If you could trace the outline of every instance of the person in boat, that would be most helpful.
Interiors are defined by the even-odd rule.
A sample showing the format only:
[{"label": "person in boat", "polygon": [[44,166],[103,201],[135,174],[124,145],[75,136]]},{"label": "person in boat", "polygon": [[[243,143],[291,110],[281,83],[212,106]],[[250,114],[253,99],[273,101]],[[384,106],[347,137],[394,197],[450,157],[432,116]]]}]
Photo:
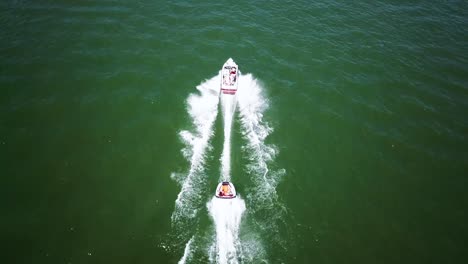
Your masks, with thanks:
[{"label": "person in boat", "polygon": [[226,85],[228,84],[228,78],[227,74],[223,74],[223,84]]},{"label": "person in boat", "polygon": [[231,83],[235,82],[236,80],[236,67],[232,67],[230,73],[230,77]]},{"label": "person in boat", "polygon": [[230,192],[229,185],[222,185],[220,193],[220,196],[226,196],[230,195]]}]

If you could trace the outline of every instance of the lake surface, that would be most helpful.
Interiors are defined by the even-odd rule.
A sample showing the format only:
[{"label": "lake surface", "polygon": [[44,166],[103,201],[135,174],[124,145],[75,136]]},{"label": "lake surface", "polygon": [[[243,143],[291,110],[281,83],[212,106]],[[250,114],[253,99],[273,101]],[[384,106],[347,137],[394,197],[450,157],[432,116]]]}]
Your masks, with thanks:
[{"label": "lake surface", "polygon": [[[468,232],[468,2],[462,1],[245,1],[1,1],[0,7],[0,151],[2,263],[430,263],[465,263]],[[228,58],[233,58],[241,72],[237,102],[225,102],[217,96],[219,69]],[[221,204],[212,198],[218,181],[231,180],[240,196],[231,204]],[[235,111],[225,110],[234,103]]]}]

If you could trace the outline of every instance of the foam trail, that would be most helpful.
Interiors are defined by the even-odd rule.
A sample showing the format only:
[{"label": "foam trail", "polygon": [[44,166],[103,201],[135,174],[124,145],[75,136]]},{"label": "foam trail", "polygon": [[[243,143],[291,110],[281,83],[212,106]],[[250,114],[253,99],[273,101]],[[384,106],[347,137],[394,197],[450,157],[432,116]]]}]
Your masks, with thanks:
[{"label": "foam trail", "polygon": [[231,153],[231,138],[232,122],[236,106],[236,97],[232,95],[224,95],[224,93],[221,97],[221,102],[223,114],[224,124],[224,137],[223,150],[221,158],[221,181],[230,181],[230,168],[231,162],[230,157]]},{"label": "foam trail", "polygon": [[179,260],[178,264],[185,264],[189,255],[191,252],[191,245],[193,241],[194,237],[192,235],[192,237],[187,243],[185,248],[183,257]]},{"label": "foam trail", "polygon": [[[239,237],[240,224],[242,215],[246,209],[244,200],[238,195],[235,199],[221,199],[214,197],[207,205],[209,211],[215,225],[216,235],[216,241],[211,247],[211,261],[223,264],[230,264],[239,263],[242,258],[242,249]],[[231,140],[232,124],[236,106],[236,96],[224,94],[221,97],[222,112],[224,123],[224,137],[223,150],[221,158],[221,172],[220,181],[231,181]]]},{"label": "foam trail", "polygon": [[183,130],[179,134],[186,147],[181,151],[190,163],[190,168],[186,177],[180,174],[173,173],[171,177],[177,181],[182,185],[181,190],[175,202],[175,208],[171,218],[173,226],[179,229],[191,230],[186,225],[190,224],[190,219],[194,219],[199,209],[202,205],[202,196],[201,192],[202,188],[205,184],[205,178],[203,174],[206,150],[210,148],[209,142],[213,134],[213,125],[216,119],[218,109],[219,95],[219,77],[215,76],[196,87],[200,92],[200,94],[190,94],[187,100],[187,107],[194,127],[194,131]]},{"label": "foam trail", "polygon": [[[275,168],[274,160],[278,152],[276,146],[265,143],[266,138],[273,130],[266,121],[263,120],[263,114],[268,108],[268,102],[262,93],[263,89],[261,85],[251,74],[247,74],[240,79],[238,95],[238,105],[243,137],[248,142],[242,148],[249,158],[249,162],[245,165],[246,171],[254,184],[246,191],[249,210],[249,214],[255,218],[253,229],[260,231],[261,240],[266,240],[277,243],[285,248],[286,246],[277,232],[271,232],[271,230],[278,230],[283,224],[286,213],[286,208],[278,199],[276,188],[282,177],[286,173],[284,169]],[[254,259],[254,262],[259,262],[258,258],[263,258],[263,251],[261,248],[251,254],[248,247],[243,247],[247,259]]]},{"label": "foam trail", "polygon": [[249,73],[242,80],[244,86],[249,87],[246,89],[241,89],[238,95],[238,99],[243,135],[247,140],[248,145],[244,148],[249,154],[251,162],[247,167],[249,172],[254,176],[254,182],[263,187],[262,190],[268,190],[267,198],[277,194],[275,189],[279,179],[273,175],[274,173],[269,174],[268,162],[273,161],[278,151],[275,146],[265,144],[265,139],[273,130],[267,122],[263,121],[263,113],[268,107],[268,102],[263,96],[261,86]]},{"label": "foam trail", "polygon": [[221,199],[214,197],[207,205],[209,211],[215,224],[216,232],[216,243],[211,246],[211,263],[215,258],[216,263],[225,264],[233,264],[241,262],[242,256],[242,249],[239,237],[240,224],[242,215],[246,209],[244,200],[239,197],[232,199]]}]

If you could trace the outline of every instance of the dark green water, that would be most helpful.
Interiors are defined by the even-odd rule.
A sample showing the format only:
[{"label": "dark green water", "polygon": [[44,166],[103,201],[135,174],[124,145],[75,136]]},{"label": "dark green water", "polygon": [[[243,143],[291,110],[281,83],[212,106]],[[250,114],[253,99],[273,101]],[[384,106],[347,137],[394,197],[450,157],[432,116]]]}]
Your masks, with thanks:
[{"label": "dark green water", "polygon": [[194,131],[187,100],[199,84],[214,77],[227,58],[232,57],[238,64],[243,74],[251,73],[260,83],[262,94],[268,105],[263,111],[263,124],[272,129],[262,143],[278,151],[267,163],[277,196],[271,204],[255,196],[255,183],[260,174],[247,165],[254,165],[239,113],[235,116],[232,131],[232,178],[247,205],[240,231],[240,242],[249,247],[251,243],[260,249],[240,261],[247,263],[465,263],[468,232],[468,178],[468,5],[466,1],[276,1],[72,1],[7,1],[0,2],[0,151],[2,263],[177,263],[183,256],[186,243],[196,234],[194,252],[187,263],[207,263],[214,227],[206,207],[218,180],[223,139],[223,121],[218,113],[206,155],[203,187],[198,186],[197,214],[182,226],[171,219],[181,187],[170,175],[187,175],[191,163],[180,153],[184,146],[179,133],[184,130]]}]

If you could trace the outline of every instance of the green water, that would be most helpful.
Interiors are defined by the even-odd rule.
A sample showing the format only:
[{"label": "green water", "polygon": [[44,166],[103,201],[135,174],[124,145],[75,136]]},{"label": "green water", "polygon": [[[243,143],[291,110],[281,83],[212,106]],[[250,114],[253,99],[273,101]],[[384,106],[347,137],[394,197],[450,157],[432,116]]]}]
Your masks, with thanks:
[{"label": "green water", "polygon": [[186,102],[190,94],[197,94],[196,86],[217,74],[222,64],[231,56],[244,74],[251,73],[261,84],[262,95],[269,104],[263,111],[263,122],[273,129],[263,143],[279,151],[267,164],[275,174],[277,200],[271,204],[256,203],[254,185],[257,175],[247,169],[248,152],[239,113],[234,120],[232,134],[232,178],[246,203],[246,210],[241,227],[240,241],[254,241],[263,251],[240,261],[250,263],[465,263],[468,232],[468,197],[466,193],[468,164],[468,5],[466,1],[295,1],[39,1],[6,1],[0,2],[0,184],[2,263],[177,263],[183,256],[186,243],[196,233],[198,248],[187,263],[205,263],[209,261],[207,246],[213,238],[213,224],[206,208],[219,177],[220,158],[223,142],[223,122],[220,114],[216,119],[205,164],[206,185],[196,203],[199,209],[191,227],[181,230],[171,219],[181,187],[171,176],[174,172],[185,176],[191,165],[181,153],[184,146],[179,133],[183,130],[194,130]]}]

